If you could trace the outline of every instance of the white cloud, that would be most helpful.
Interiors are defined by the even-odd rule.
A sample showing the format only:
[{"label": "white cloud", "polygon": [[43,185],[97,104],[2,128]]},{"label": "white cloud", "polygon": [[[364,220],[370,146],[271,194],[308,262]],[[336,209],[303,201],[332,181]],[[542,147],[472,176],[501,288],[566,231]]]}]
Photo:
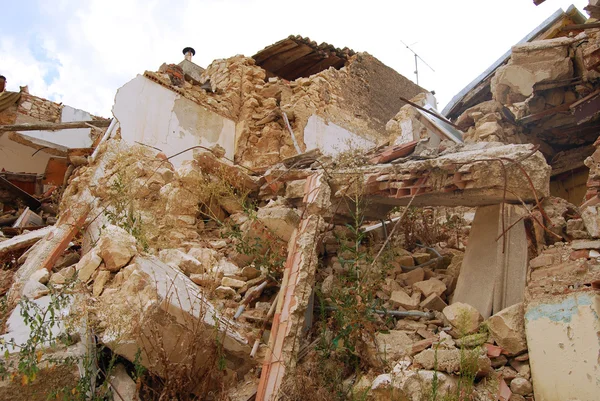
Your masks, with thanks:
[{"label": "white cloud", "polygon": [[[358,51],[367,51],[410,79],[414,79],[414,58],[403,46],[401,40],[413,45],[414,49],[435,69],[435,74],[423,65],[419,66],[420,84],[428,89],[435,89],[441,106],[484,70],[514,44],[559,8],[567,9],[569,0],[549,0],[536,8],[531,0],[507,0],[495,2],[476,0],[453,1],[433,0],[426,2],[372,0],[368,1],[306,0],[299,2],[252,0],[221,1],[217,0],[185,0],[175,1],[143,0],[104,0],[47,2],[40,0],[39,12],[48,25],[38,27],[37,36],[48,53],[60,62],[57,78],[48,86],[42,78],[50,68],[49,64],[37,62],[17,33],[3,34],[0,40],[0,66],[12,85],[28,83],[33,94],[54,98],[64,103],[109,117],[116,89],[144,70],[155,70],[164,62],[179,62],[182,58],[181,49],[186,46],[193,46],[197,52],[195,62],[205,66],[214,59],[240,54],[250,55],[266,46],[291,34],[301,34],[319,42],[324,41],[340,47],[346,46]],[[574,0],[581,11],[587,0]]]}]

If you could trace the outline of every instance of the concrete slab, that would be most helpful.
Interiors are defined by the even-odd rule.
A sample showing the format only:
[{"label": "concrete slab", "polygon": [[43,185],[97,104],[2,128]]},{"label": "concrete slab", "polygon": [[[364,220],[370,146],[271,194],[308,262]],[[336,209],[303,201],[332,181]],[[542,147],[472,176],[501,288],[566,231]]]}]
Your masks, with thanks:
[{"label": "concrete slab", "polygon": [[[506,235],[505,250],[503,239],[495,240],[503,232],[501,205],[478,207],[473,223],[468,243],[453,299],[452,302],[463,302],[476,307],[484,318],[522,301],[526,282],[527,260],[527,243],[524,224],[522,220],[509,230]],[[508,227],[519,219],[520,211],[517,206],[505,205],[504,227]]]}]

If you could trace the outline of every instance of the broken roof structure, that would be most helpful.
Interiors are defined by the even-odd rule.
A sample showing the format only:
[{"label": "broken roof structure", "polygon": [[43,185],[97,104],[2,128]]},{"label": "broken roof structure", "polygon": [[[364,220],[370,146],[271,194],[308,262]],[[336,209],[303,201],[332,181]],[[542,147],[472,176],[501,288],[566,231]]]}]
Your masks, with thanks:
[{"label": "broken roof structure", "polygon": [[[599,30],[573,8],[552,17],[456,99],[447,113],[436,112],[434,96],[369,55],[291,35],[253,55],[216,60],[204,69],[193,62],[194,49],[184,48],[184,61],[138,75],[117,91],[112,120],[61,121],[60,105],[49,103],[53,118],[36,122],[54,128],[94,125],[103,127],[84,150],[66,149],[68,167],[62,188],[49,194],[11,195],[0,221],[6,240],[0,241],[1,285],[9,306],[0,344],[8,355],[3,366],[17,378],[33,362],[37,372],[26,392],[8,378],[1,384],[11,399],[44,399],[63,351],[79,362],[79,368],[61,371],[70,392],[84,381],[88,390],[126,399],[227,399],[232,401],[329,399],[427,400],[440,396],[487,400],[592,400],[598,394],[597,365],[587,360],[600,352],[598,310],[600,267],[600,157],[598,151]],[[30,97],[9,95],[0,130],[24,136],[26,127],[14,117]],[[20,311],[34,303],[41,323],[50,315],[58,317],[51,336],[37,334]],[[19,351],[38,338],[29,363]],[[37,140],[57,140],[59,133],[29,135]],[[61,314],[52,308],[62,295]],[[59,346],[54,338],[76,338]]]}]

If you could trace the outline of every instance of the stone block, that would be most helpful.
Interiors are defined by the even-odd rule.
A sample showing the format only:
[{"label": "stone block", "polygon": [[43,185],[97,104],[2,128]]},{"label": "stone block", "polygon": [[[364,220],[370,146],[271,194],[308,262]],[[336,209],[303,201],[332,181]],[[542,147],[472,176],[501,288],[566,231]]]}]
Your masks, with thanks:
[{"label": "stone block", "polygon": [[406,355],[409,351],[412,345],[413,341],[407,334],[401,331],[392,330],[388,333],[376,333],[376,340],[378,352],[378,356],[385,361],[394,361]]},{"label": "stone block", "polygon": [[406,286],[411,286],[416,283],[425,280],[425,272],[423,268],[418,268],[405,273],[397,274],[396,278],[402,280]]},{"label": "stone block", "polygon": [[159,252],[159,259],[168,265],[180,270],[187,275],[196,274],[201,274],[205,272],[205,267],[200,261],[193,257],[177,249],[164,249]]},{"label": "stone block", "polygon": [[431,294],[424,300],[420,303],[420,307],[424,309],[439,311],[443,311],[444,308],[448,306],[437,294]]},{"label": "stone block", "polygon": [[441,281],[432,277],[431,279],[425,281],[421,281],[413,284],[413,289],[418,291],[422,293],[426,298],[433,294],[440,296],[446,291],[446,285]]},{"label": "stone block", "polygon": [[300,218],[296,210],[283,206],[279,205],[277,206],[260,208],[257,213],[257,219],[276,235],[284,241],[289,241],[293,232],[298,226]]},{"label": "stone block", "polygon": [[102,262],[102,258],[98,255],[95,249],[92,249],[82,257],[75,267],[78,277],[82,282],[87,282]]},{"label": "stone block", "polygon": [[137,252],[136,243],[136,239],[123,229],[113,225],[108,225],[101,233],[97,246],[98,254],[104,262],[107,270],[112,272],[116,272],[128,263]]},{"label": "stone block", "polygon": [[477,332],[480,324],[484,320],[478,310],[470,305],[460,302],[456,302],[443,309],[443,313],[446,318],[452,325],[455,328],[462,334],[471,334]]},{"label": "stone block", "polygon": [[547,266],[554,264],[554,255],[548,254],[542,254],[531,260],[529,263],[530,268],[537,268]]},{"label": "stone block", "polygon": [[392,292],[389,300],[390,304],[397,308],[398,307],[402,307],[408,310],[417,310],[420,302],[420,293],[413,294],[413,296],[409,296],[407,293],[402,290]]}]

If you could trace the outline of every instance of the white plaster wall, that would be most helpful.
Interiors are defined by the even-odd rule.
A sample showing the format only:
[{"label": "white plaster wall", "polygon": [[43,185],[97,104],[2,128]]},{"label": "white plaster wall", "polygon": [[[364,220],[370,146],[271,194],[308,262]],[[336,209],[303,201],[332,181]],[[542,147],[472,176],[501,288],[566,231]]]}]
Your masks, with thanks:
[{"label": "white plaster wall", "polygon": [[36,151],[34,148],[20,144],[9,139],[8,133],[0,134],[0,170],[4,169],[7,171],[14,172],[37,173],[44,174],[48,161],[52,156],[42,151],[37,152],[34,157],[32,154]]},{"label": "white plaster wall", "polygon": [[328,122],[318,115],[312,115],[309,119],[304,130],[304,141],[307,151],[317,148],[324,154],[334,156],[350,149],[367,149],[375,146],[376,142],[349,131],[331,122]]},{"label": "white plaster wall", "polygon": [[599,399],[600,391],[600,321],[598,313],[600,312],[600,296],[592,292],[581,292],[560,296],[556,296],[542,303],[539,302],[528,304],[525,315],[525,323],[532,377],[536,401],[564,401],[569,400],[594,401]]},{"label": "white plaster wall", "polygon": [[[68,148],[88,148],[92,146],[91,132],[91,128],[82,128],[78,129],[73,129],[53,131],[31,131],[17,132],[34,143],[45,146],[49,143]],[[91,116],[88,112],[68,106],[64,106],[61,113],[61,122],[87,121],[91,120]],[[16,122],[19,123],[19,118]]]},{"label": "white plaster wall", "polygon": [[[235,123],[217,114],[142,76],[138,76],[126,84],[117,91],[113,108],[113,114],[120,124],[121,130],[121,138],[130,143],[139,142],[161,149],[166,155],[170,156],[188,148],[199,145],[208,147],[218,144],[224,148],[226,157],[233,159],[235,150]],[[184,161],[193,159],[193,152],[190,151],[171,159],[176,168]]]}]

